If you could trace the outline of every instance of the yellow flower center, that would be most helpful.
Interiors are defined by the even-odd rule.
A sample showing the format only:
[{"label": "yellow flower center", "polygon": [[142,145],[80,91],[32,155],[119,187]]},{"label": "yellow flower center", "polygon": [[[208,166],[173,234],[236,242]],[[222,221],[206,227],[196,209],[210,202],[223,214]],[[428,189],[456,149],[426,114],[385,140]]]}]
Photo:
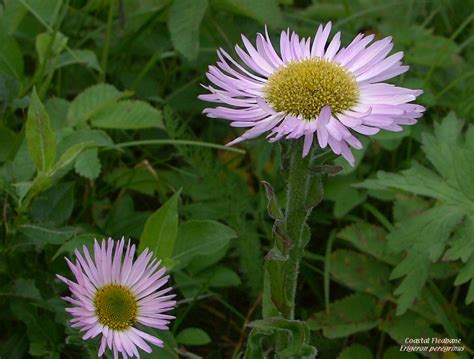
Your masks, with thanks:
[{"label": "yellow flower center", "polygon": [[114,330],[125,330],[134,324],[137,314],[138,309],[137,300],[133,293],[130,290],[123,286],[114,284],[110,284],[99,289],[94,298],[95,312],[100,323]]},{"label": "yellow flower center", "polygon": [[354,76],[341,65],[318,58],[305,60],[297,62],[292,62],[279,69],[269,77],[264,90],[266,100],[277,112],[283,112],[297,116],[302,115],[307,121],[316,118],[324,106],[329,105],[334,114],[349,109],[357,102],[359,95],[358,85]]}]

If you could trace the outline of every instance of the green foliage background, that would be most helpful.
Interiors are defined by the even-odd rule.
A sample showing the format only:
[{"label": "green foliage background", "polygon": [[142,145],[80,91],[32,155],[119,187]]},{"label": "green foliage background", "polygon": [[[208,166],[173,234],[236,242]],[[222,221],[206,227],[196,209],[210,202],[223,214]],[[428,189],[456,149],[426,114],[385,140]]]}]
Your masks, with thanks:
[{"label": "green foliage background", "polygon": [[266,143],[264,139],[249,141],[236,150],[221,146],[239,133],[224,121],[206,119],[201,113],[205,105],[196,99],[208,65],[215,63],[218,46],[231,52],[243,32],[251,39],[267,25],[275,40],[280,30],[290,27],[303,36],[313,36],[319,23],[331,20],[346,44],[358,32],[375,33],[378,37],[393,36],[396,50],[403,50],[411,71],[394,82],[426,91],[419,101],[428,109],[418,124],[400,133],[384,132],[364,141],[364,149],[356,152],[357,162],[355,169],[337,159],[346,171],[324,181],[325,199],[308,220],[313,234],[300,273],[297,317],[307,321],[311,329],[311,341],[319,350],[319,358],[415,358],[423,355],[398,352],[406,337],[461,338],[466,352],[459,354],[445,354],[442,358],[468,358],[474,356],[474,125],[474,4],[473,0],[395,1],[369,0],[0,0],[0,357],[96,358],[97,341],[83,342],[79,334],[69,328],[63,300],[67,288],[54,277],[57,272],[70,277],[63,256],[70,256],[75,248],[105,237],[130,238],[142,249],[149,246],[169,266],[179,303],[170,332],[155,332],[167,345],[144,358],[237,358],[245,348],[248,321],[260,318],[264,255],[270,247],[272,221],[267,216],[262,180],[272,183],[282,204],[285,184],[280,174],[279,146]]}]

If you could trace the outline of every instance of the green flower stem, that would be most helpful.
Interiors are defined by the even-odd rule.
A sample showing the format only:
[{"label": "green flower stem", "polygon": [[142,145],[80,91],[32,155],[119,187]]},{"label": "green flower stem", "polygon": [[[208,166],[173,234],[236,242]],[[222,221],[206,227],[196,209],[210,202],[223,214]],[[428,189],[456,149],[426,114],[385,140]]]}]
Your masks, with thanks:
[{"label": "green flower stem", "polygon": [[285,211],[285,221],[287,234],[292,243],[292,246],[290,251],[285,273],[285,293],[290,306],[290,311],[287,315],[287,319],[294,319],[294,314],[295,300],[299,268],[301,259],[304,253],[304,248],[306,245],[304,238],[304,230],[306,223],[306,219],[311,210],[307,206],[309,190],[311,186],[311,177],[309,173],[310,155],[302,159],[303,143],[303,139],[294,142],[289,150],[289,163],[287,183],[287,199]]}]

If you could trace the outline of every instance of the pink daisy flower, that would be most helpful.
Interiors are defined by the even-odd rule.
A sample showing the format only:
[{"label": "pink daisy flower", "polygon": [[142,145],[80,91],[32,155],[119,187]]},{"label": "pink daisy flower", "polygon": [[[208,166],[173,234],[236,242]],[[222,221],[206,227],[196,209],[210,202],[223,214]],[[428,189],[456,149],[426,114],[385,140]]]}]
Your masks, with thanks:
[{"label": "pink daisy flower", "polygon": [[168,281],[170,275],[164,276],[166,267],[159,268],[161,261],[151,260],[154,254],[146,248],[134,263],[133,258],[136,250],[129,240],[125,250],[125,241],[122,237],[121,241],[103,240],[101,245],[95,240],[94,247],[94,258],[92,258],[86,246],[83,247],[83,255],[76,249],[75,254],[75,264],[66,258],[67,263],[75,277],[75,282],[59,275],[56,276],[69,286],[72,295],[62,298],[73,305],[67,311],[74,317],[71,321],[71,326],[85,333],[82,339],[86,340],[101,335],[101,341],[98,357],[102,356],[107,348],[113,351],[115,359],[121,353],[123,358],[134,357],[140,358],[138,347],[148,353],[153,350],[148,343],[163,347],[163,341],[137,328],[137,324],[164,330],[168,330],[168,325],[173,316],[162,314],[171,310],[175,307],[174,294],[167,294],[173,289],[170,287],[160,290]]},{"label": "pink daisy flower", "polygon": [[216,66],[209,66],[207,77],[212,84],[204,87],[211,93],[198,96],[202,100],[218,103],[217,107],[207,108],[203,111],[208,117],[225,119],[231,121],[231,126],[250,128],[227,145],[232,145],[267,133],[267,138],[271,143],[283,139],[296,139],[304,137],[303,156],[307,155],[316,140],[322,149],[329,145],[333,152],[344,157],[349,163],[354,164],[354,158],[350,148],[361,149],[363,144],[353,134],[374,135],[381,130],[402,131],[401,125],[413,125],[422,114],[425,107],[412,103],[422,92],[382,82],[408,71],[409,67],[402,64],[403,51],[388,56],[393,47],[391,36],[374,42],[374,35],[358,34],[349,45],[341,48],[340,31],[328,42],[331,26],[330,22],[324,26],[320,25],[314,38],[300,38],[295,32],[285,31],[281,33],[279,51],[274,48],[266,29],[265,35],[257,34],[255,48],[244,35],[242,38],[245,50],[238,46],[234,47],[241,63],[237,62],[222,48],[217,51],[218,59]]}]

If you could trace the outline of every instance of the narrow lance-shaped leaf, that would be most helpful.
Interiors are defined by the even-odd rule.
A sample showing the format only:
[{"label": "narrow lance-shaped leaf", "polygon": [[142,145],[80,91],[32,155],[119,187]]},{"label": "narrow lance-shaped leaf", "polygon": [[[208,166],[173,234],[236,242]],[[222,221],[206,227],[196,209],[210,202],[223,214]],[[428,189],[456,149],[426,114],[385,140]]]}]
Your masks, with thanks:
[{"label": "narrow lance-shaped leaf", "polygon": [[51,129],[49,116],[46,111],[37,94],[36,89],[33,89],[28,112],[28,116],[26,124],[26,137],[30,154],[37,170],[41,172],[49,171],[54,164],[56,156],[56,149],[55,136],[53,130]]},{"label": "narrow lance-shaped leaf", "polygon": [[156,257],[160,259],[167,259],[171,257],[173,253],[178,231],[178,203],[180,191],[178,191],[162,206],[154,213],[147,220],[142,234],[140,238],[139,251],[143,251],[146,247],[153,251]]}]

